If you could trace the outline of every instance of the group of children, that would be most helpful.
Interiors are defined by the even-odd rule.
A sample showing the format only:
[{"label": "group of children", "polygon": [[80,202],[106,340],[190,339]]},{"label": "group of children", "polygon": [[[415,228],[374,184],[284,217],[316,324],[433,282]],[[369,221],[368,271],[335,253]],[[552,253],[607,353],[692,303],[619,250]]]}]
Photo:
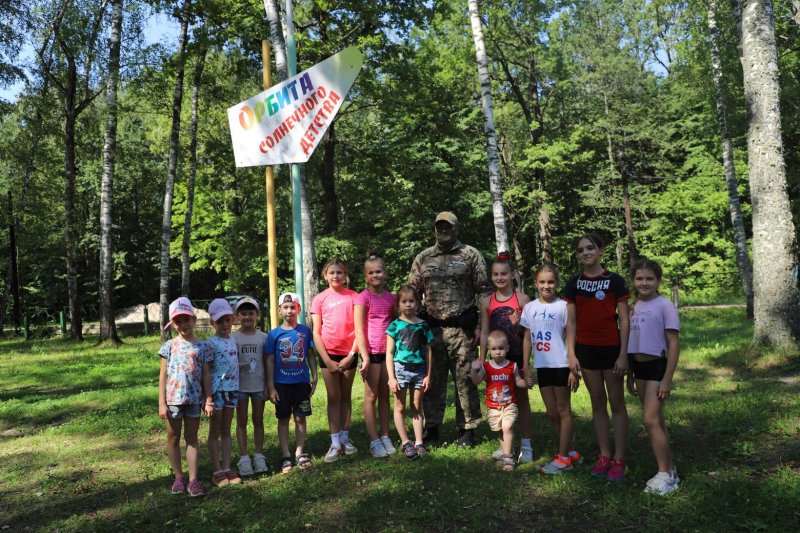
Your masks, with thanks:
[{"label": "group of children", "polygon": [[[312,466],[311,456],[304,449],[306,426],[317,381],[314,350],[318,355],[327,395],[327,410],[331,444],[323,459],[327,464],[358,451],[349,436],[352,386],[357,370],[364,381],[364,418],[373,457],[384,457],[398,452],[389,436],[390,392],[394,394],[393,413],[401,451],[409,460],[424,456],[422,397],[430,386],[432,330],[416,313],[421,303],[413,286],[403,285],[394,296],[386,286],[386,265],[380,257],[371,256],[364,264],[366,289],[359,294],[348,288],[349,276],[345,263],[331,258],[321,270],[328,287],[313,300],[310,311],[313,330],[297,323],[299,297],[289,292],[278,298],[282,324],[267,335],[257,331],[258,303],[246,296],[235,305],[241,330],[231,334],[234,311],[225,299],[214,300],[208,308],[216,335],[203,342],[194,336],[194,311],[187,298],[178,298],[170,307],[170,322],[178,337],[163,344],[158,414],[168,421],[168,454],[175,477],[173,493],[204,494],[197,477],[197,432],[201,407],[211,419],[208,447],[216,486],[241,482],[241,476],[268,471],[263,454],[263,416],[266,397],[276,405],[282,472]],[[487,419],[492,430],[499,433],[500,447],[491,456],[506,470],[513,470],[517,462],[532,462],[531,417],[528,391],[537,382],[550,421],[558,439],[558,454],[540,470],[548,475],[568,471],[583,460],[573,445],[574,426],[570,398],[583,378],[589,393],[600,456],[589,474],[612,481],[624,481],[628,419],[624,395],[624,378],[628,374],[628,392],[639,397],[659,472],[646,484],[645,491],[665,495],[677,489],[680,481],[673,463],[663,413],[663,401],[669,396],[679,354],[677,310],[657,292],[662,276],[661,266],[651,260],[636,261],[631,272],[638,298],[631,310],[628,305],[629,294],[622,277],[605,269],[601,263],[603,241],[591,232],[576,240],[575,252],[583,270],[566,283],[563,300],[558,297],[559,277],[556,266],[546,262],[535,271],[537,297],[533,302],[516,287],[516,274],[510,254],[502,254],[492,263],[491,278],[495,291],[481,300],[481,355],[472,364],[472,382],[486,381]],[[238,474],[231,468],[231,425],[235,408],[237,414]],[[255,454],[251,463],[247,446],[248,402],[252,403]],[[188,485],[184,485],[179,446],[182,423],[187,447]],[[294,415],[297,443],[293,459],[289,451],[289,420]],[[521,437],[519,457],[513,454],[513,426],[519,417]],[[406,405],[412,413],[413,442],[406,426]],[[612,453],[610,434],[612,426],[615,446]]]}]

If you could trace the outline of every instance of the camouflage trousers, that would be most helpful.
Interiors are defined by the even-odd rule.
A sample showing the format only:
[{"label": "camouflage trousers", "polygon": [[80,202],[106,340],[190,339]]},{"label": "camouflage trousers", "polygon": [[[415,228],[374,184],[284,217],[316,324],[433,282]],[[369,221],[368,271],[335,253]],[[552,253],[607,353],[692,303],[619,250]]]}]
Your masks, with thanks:
[{"label": "camouflage trousers", "polygon": [[480,401],[477,389],[470,378],[470,366],[477,353],[476,348],[462,328],[434,328],[435,337],[432,343],[432,364],[430,388],[423,398],[423,409],[426,427],[438,426],[443,422],[446,405],[448,373],[452,374],[456,392],[456,421],[459,429],[475,429],[481,421]]}]

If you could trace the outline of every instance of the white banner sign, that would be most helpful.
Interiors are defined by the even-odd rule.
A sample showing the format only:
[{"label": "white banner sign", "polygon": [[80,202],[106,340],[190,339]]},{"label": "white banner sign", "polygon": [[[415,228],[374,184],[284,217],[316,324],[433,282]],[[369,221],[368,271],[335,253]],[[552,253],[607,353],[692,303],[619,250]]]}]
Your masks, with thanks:
[{"label": "white banner sign", "polygon": [[235,158],[237,167],[257,166],[307,162],[339,110],[363,63],[362,55],[356,47],[350,47],[283,82],[227,110]]}]

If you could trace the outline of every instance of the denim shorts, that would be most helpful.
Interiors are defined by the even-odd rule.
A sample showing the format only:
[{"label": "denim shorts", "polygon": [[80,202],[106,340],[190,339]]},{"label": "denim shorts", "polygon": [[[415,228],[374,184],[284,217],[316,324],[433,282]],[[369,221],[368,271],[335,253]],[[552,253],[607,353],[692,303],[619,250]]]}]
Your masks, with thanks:
[{"label": "denim shorts", "polygon": [[185,405],[168,405],[168,415],[170,419],[179,420],[183,418],[184,416],[188,418],[200,418],[201,412],[201,404],[187,404]]},{"label": "denim shorts", "polygon": [[248,399],[252,398],[252,400],[262,401],[266,401],[266,396],[264,391],[252,392],[246,392],[238,391],[238,403],[247,403]]},{"label": "denim shorts", "polygon": [[213,400],[216,411],[225,408],[236,408],[238,404],[238,391],[224,391],[220,390],[213,394]]},{"label": "denim shorts", "polygon": [[410,363],[394,362],[394,370],[396,379],[400,388],[405,389],[410,387],[416,389],[422,389],[423,385],[423,381],[427,374],[426,363]]}]

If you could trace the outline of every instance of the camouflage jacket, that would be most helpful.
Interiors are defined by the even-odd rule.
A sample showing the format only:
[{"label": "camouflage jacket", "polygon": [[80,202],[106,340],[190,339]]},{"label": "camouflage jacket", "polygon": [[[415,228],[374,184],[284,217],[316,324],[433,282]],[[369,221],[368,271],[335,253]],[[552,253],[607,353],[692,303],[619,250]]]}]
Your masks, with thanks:
[{"label": "camouflage jacket", "polygon": [[436,319],[444,320],[456,317],[471,307],[475,306],[483,288],[487,282],[486,264],[479,252],[472,247],[457,241],[449,251],[443,252],[435,245],[422,251],[414,260],[408,282],[417,289],[423,298],[427,312]]}]

